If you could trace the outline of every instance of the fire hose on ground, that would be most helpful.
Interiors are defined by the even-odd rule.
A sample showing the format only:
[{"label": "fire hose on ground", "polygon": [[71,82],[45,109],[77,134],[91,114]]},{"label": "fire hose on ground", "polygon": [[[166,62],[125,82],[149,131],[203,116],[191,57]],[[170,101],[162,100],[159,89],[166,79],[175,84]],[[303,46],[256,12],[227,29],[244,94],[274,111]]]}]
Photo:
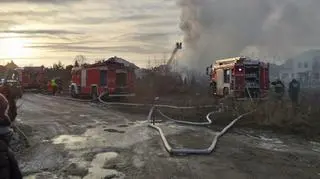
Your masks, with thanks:
[{"label": "fire hose on ground", "polygon": [[[160,108],[162,107],[176,109],[191,109],[200,108],[198,107],[182,107],[166,105],[162,105],[152,104],[151,108],[147,117],[147,121],[151,122],[148,125],[148,126],[158,131],[165,147],[165,148],[170,154],[175,155],[197,154],[208,154],[212,153],[216,146],[219,138],[225,134],[237,121],[245,116],[250,114],[254,112],[255,111],[248,112],[240,115],[231,122],[221,131],[214,137],[212,142],[210,146],[207,148],[202,149],[184,148],[172,148],[168,142],[161,128],[155,125],[155,121],[151,119],[156,108]],[[212,119],[210,118],[214,113],[221,112],[221,108],[219,109],[211,112],[206,115],[206,118],[207,122],[193,122],[177,120],[171,118],[163,113],[158,109],[157,110],[160,115],[167,119],[176,123],[201,126],[213,124],[212,123]],[[102,93],[98,98],[99,102],[103,104],[110,105],[118,105],[139,106],[145,106],[145,104],[123,103],[114,103],[105,102],[105,101],[101,99],[107,93]],[[211,105],[209,106],[202,106],[205,107],[214,107]]]},{"label": "fire hose on ground", "polygon": [[[228,129],[232,127],[237,121],[243,117],[252,113],[253,112],[250,112],[243,114],[239,116],[230,123],[221,131],[215,136],[211,144],[208,148],[202,149],[182,148],[176,149],[171,147],[168,142],[161,128],[157,126],[153,123],[151,123],[152,122],[151,118],[154,110],[154,107],[152,107],[148,116],[148,121],[150,121],[149,127],[151,127],[155,129],[159,132],[160,136],[167,151],[171,154],[181,155],[182,154],[210,154],[215,148],[219,138],[224,134],[226,133]],[[207,124],[203,124],[206,122],[200,124],[200,123],[193,122],[189,122],[183,121],[185,122],[174,120],[175,122],[188,124],[199,125],[206,125],[210,123],[211,125],[211,121],[210,116],[216,112],[218,111],[214,111],[207,114],[206,119],[207,117]]]},{"label": "fire hose on ground", "polygon": [[[208,148],[202,149],[188,149],[190,148],[175,149],[170,146],[161,128],[155,125],[154,121],[151,120],[154,110],[155,112],[155,108],[160,108],[183,109],[191,109],[204,108],[217,107],[213,105],[197,106],[187,106],[183,107],[170,105],[152,104],[127,103],[113,102],[107,102],[103,100],[102,99],[103,96],[107,95],[106,93],[102,93],[97,98],[100,103],[107,105],[112,105],[135,106],[150,106],[151,108],[147,117],[147,121],[151,122],[148,126],[158,131],[166,149],[169,153],[181,155],[182,154],[210,154],[215,148],[219,138],[229,130],[237,121],[245,116],[250,114],[254,112],[254,110],[240,115],[231,122],[221,131],[215,136],[211,144]],[[163,113],[158,109],[157,110],[161,116],[165,117],[167,119],[176,123],[192,125],[196,125],[200,126],[213,124],[212,123],[212,119],[209,117],[218,112],[221,112],[221,108],[218,110],[216,110],[209,113],[206,115],[207,122],[197,122],[181,121],[173,119],[169,117]],[[89,102],[92,100],[75,100],[73,101]],[[253,102],[252,98],[248,89],[247,88],[251,101]]]}]

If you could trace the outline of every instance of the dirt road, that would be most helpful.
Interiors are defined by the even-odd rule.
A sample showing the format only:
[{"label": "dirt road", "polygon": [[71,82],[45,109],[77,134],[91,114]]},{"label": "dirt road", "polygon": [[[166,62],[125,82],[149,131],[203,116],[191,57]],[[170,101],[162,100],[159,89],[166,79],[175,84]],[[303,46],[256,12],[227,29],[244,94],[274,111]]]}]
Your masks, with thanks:
[{"label": "dirt road", "polygon": [[[27,149],[18,155],[21,167],[27,178],[82,178],[86,179],[115,178],[163,179],[172,178],[176,179],[197,178],[206,179],[235,178],[239,179],[246,178],[320,178],[320,144],[312,141],[306,141],[289,136],[278,136],[267,131],[233,130],[221,138],[215,152],[207,156],[170,156],[164,149],[158,133],[152,129],[147,127],[146,115],[126,114],[94,104],[78,102],[34,94],[25,94],[23,98],[19,101],[22,105],[19,109],[18,121],[29,138],[32,147]],[[206,128],[187,126],[182,126],[170,123],[162,123],[161,125],[171,144],[176,147],[188,146],[195,148],[208,147],[216,132]]]}]

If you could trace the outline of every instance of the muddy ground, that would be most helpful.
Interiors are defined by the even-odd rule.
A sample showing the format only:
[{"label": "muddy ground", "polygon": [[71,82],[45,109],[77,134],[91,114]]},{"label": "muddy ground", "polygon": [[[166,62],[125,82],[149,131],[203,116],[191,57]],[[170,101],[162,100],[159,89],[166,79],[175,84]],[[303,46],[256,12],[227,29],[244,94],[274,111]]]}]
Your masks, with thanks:
[{"label": "muddy ground", "polygon": [[[147,127],[146,117],[147,113],[141,112],[133,113],[129,110],[106,107],[99,104],[71,101],[38,94],[25,94],[22,99],[17,102],[21,104],[17,121],[19,126],[29,138],[31,147],[18,151],[17,156],[22,170],[26,178],[138,178],[147,179],[154,178],[158,179],[175,178],[179,179],[192,178],[210,179],[231,178],[320,178],[320,143],[291,135],[276,134],[270,131],[235,128],[220,139],[217,148],[212,154],[204,156],[170,156],[164,148],[156,130]],[[215,125],[204,127],[184,126],[166,122],[159,124],[168,138],[171,145],[177,147],[203,148],[209,146],[220,127]],[[157,119],[161,119],[158,115]]]}]

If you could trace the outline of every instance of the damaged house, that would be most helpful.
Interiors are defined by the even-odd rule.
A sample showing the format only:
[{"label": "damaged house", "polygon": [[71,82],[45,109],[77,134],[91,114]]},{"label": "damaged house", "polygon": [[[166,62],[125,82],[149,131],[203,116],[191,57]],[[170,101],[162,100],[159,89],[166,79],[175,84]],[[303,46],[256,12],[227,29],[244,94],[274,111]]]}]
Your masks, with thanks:
[{"label": "damaged house", "polygon": [[280,73],[280,79],[286,83],[288,84],[293,78],[297,79],[301,83],[302,87],[320,87],[320,50],[311,50],[304,52],[291,59],[287,60],[283,65],[283,69]]}]

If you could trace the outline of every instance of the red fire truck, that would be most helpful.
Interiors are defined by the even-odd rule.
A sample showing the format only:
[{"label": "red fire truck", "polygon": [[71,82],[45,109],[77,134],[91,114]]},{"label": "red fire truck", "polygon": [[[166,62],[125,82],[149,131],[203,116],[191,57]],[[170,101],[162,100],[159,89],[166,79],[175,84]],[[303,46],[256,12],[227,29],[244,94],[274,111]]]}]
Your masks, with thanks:
[{"label": "red fire truck", "polygon": [[72,97],[76,97],[80,95],[90,96],[95,99],[104,92],[110,97],[133,96],[134,89],[135,73],[134,74],[135,67],[132,66],[125,63],[121,63],[124,61],[119,61],[117,57],[113,57],[105,61],[98,62],[94,64],[87,65],[83,65],[80,67],[74,67],[72,70],[72,79],[70,87],[70,93]]},{"label": "red fire truck", "polygon": [[45,82],[45,77],[44,79],[45,74],[45,70],[44,66],[40,66],[38,67],[28,67],[18,68],[14,69],[18,72],[20,82],[23,90],[28,89],[33,89],[40,90],[44,88]]},{"label": "red fire truck", "polygon": [[214,95],[222,96],[231,95],[237,98],[246,98],[250,97],[255,98],[262,98],[266,96],[269,89],[269,63],[265,63],[257,60],[253,60],[247,57],[234,57],[236,58],[231,58],[219,60],[215,61],[210,67],[207,67],[207,74],[210,75],[210,87]]}]

